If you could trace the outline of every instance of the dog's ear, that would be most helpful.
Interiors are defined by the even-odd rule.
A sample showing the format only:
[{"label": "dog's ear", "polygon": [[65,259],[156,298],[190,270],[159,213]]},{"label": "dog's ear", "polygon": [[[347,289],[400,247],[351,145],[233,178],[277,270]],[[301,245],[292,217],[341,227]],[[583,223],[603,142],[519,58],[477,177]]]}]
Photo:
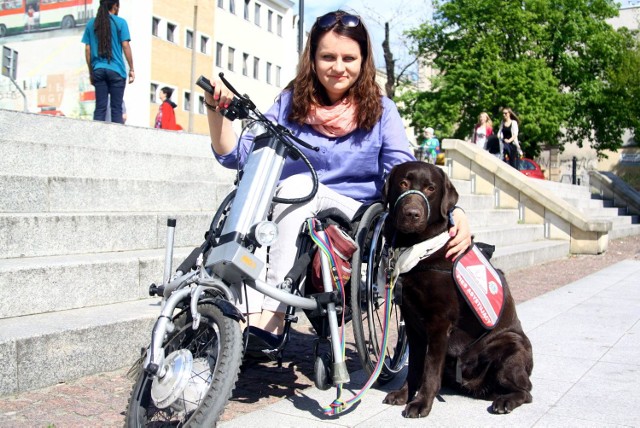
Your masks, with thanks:
[{"label": "dog's ear", "polygon": [[382,190],[382,195],[384,206],[389,209],[389,190],[390,184],[392,180],[392,177],[397,168],[396,164],[387,175]]},{"label": "dog's ear", "polygon": [[443,218],[447,218],[449,211],[454,208],[458,200],[459,196],[455,188],[443,169],[439,168],[438,169],[442,175],[443,189],[441,208],[441,213]]}]

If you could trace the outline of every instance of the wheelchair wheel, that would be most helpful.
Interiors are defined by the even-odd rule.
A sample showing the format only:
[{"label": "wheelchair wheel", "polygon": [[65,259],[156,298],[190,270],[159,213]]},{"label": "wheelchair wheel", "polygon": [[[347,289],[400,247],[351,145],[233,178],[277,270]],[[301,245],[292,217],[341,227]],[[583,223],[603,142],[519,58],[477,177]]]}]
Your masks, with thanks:
[{"label": "wheelchair wheel", "polygon": [[[384,308],[386,289],[388,247],[383,235],[383,225],[387,214],[381,203],[376,203],[367,209],[360,222],[356,234],[358,248],[352,258],[351,297],[351,307],[353,314],[353,328],[356,347],[363,367],[370,376],[379,361],[384,330],[385,317]],[[390,312],[386,357],[377,382],[383,384],[391,380],[404,366],[408,357],[408,343],[403,319],[399,307],[392,302],[388,303],[392,305]]]}]

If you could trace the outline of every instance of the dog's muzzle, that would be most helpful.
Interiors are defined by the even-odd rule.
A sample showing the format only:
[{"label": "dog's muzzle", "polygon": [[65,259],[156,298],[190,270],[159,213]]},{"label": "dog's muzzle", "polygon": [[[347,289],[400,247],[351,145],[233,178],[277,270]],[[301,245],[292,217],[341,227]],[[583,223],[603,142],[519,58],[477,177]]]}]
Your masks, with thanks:
[{"label": "dog's muzzle", "polygon": [[414,194],[420,195],[424,200],[426,204],[427,208],[427,215],[426,222],[428,223],[430,217],[431,207],[430,209],[430,204],[428,199],[424,194],[423,192],[416,190],[407,190],[400,195],[395,202],[393,209],[394,212],[397,209],[399,202],[404,198],[409,195]]}]

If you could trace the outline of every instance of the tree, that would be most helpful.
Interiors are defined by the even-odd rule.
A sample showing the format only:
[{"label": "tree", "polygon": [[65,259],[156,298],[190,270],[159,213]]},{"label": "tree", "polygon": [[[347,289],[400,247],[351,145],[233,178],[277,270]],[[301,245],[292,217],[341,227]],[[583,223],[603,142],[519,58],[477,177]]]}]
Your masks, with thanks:
[{"label": "tree", "polygon": [[625,30],[615,31],[605,20],[618,14],[616,4],[611,0],[499,0],[498,4],[492,0],[451,0],[437,5],[433,22],[423,24],[410,32],[416,54],[439,71],[429,91],[408,93],[399,98],[404,106],[401,111],[418,130],[430,125],[440,130],[440,134],[464,139],[470,135],[480,113],[486,110],[495,119],[502,107],[511,107],[519,114],[523,148],[531,155],[536,155],[543,146],[562,146],[566,141],[587,142],[599,152],[620,147],[622,132],[632,122],[631,111],[623,105],[629,102],[630,90],[623,85],[624,77],[617,74],[632,46],[633,35]]}]

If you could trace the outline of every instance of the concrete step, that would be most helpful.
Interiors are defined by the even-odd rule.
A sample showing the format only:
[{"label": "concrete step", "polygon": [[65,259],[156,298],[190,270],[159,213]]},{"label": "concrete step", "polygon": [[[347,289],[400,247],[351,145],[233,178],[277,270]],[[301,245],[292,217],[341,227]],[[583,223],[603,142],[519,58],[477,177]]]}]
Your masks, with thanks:
[{"label": "concrete step", "polygon": [[[0,319],[82,308],[137,300],[149,297],[148,290],[151,283],[161,284],[164,268],[165,249],[149,250],[43,257],[18,258],[0,260],[0,302],[12,302],[0,305]],[[173,272],[194,247],[174,248]]]},{"label": "concrete step", "polygon": [[491,227],[486,227],[472,228],[475,242],[482,242],[500,247],[504,247],[516,244],[528,243],[540,240],[544,240],[544,226],[531,224],[519,224],[517,225],[507,226],[499,228]]},{"label": "concrete step", "polygon": [[233,179],[234,172],[220,166],[213,157],[208,141],[200,139],[196,142],[180,145],[172,144],[167,147],[160,144],[153,148],[158,151],[137,151],[125,148],[96,145],[84,146],[51,143],[56,140],[54,135],[52,140],[44,139],[40,142],[8,140],[0,138],[0,146],[3,154],[0,158],[0,171],[7,175],[27,175],[51,177],[77,177],[106,178],[149,179],[170,181],[177,180],[183,181],[187,180],[217,182]]},{"label": "concrete step", "polygon": [[[52,117],[43,115],[4,110],[0,110],[0,127],[3,139],[16,143],[42,143],[47,145],[51,151],[55,152],[59,147],[70,146],[89,148],[105,151],[122,151],[130,153],[145,153],[173,155],[181,153],[210,159],[213,166],[215,162],[211,157],[210,139],[208,135],[201,135],[182,132],[173,132],[157,129],[107,123],[96,121],[76,119],[67,117]],[[57,158],[63,165],[68,158]],[[104,159],[97,158],[96,162]],[[16,155],[21,153],[17,150]]]},{"label": "concrete step", "polygon": [[485,228],[489,227],[496,228],[500,228],[506,226],[510,226],[518,224],[518,211],[514,209],[505,209],[483,210],[470,209],[470,210],[465,209],[472,231],[478,228]]},{"label": "concrete step", "polygon": [[609,240],[614,239],[621,238],[629,236],[633,236],[640,235],[640,224],[637,223],[624,225],[620,224],[616,224],[612,225],[612,229],[609,232]]},{"label": "concrete step", "polygon": [[175,234],[175,247],[196,246],[203,242],[204,236],[210,225],[214,212],[207,213],[203,212],[159,213],[61,213],[57,214],[35,213],[0,214],[0,258],[14,258],[90,254],[123,251],[161,249],[165,247],[167,217],[177,218]]},{"label": "concrete step", "polygon": [[3,366],[0,376],[0,395],[7,395],[57,384],[92,374],[108,371],[132,365],[140,355],[141,348],[149,343],[152,326],[160,312],[159,299],[155,298],[111,305],[97,306],[37,315],[0,319],[0,356]]},{"label": "concrete step", "polygon": [[5,196],[0,199],[0,212],[9,213],[17,213],[122,212],[153,212],[202,211],[213,212],[217,207],[217,201],[222,200],[233,186],[210,181],[142,180],[103,178],[36,176],[0,175],[0,194]]},{"label": "concrete step", "polygon": [[470,210],[489,210],[493,209],[494,205],[494,200],[493,196],[488,195],[468,194],[459,194],[459,198],[457,204],[458,206],[462,207],[465,211]]},{"label": "concrete step", "polygon": [[554,240],[541,240],[527,243],[505,246],[497,246],[495,252],[491,261],[494,266],[501,269],[505,272],[521,269],[525,267],[533,266],[544,263],[548,261],[555,260],[567,257],[570,252],[570,244],[568,241]]},{"label": "concrete step", "polygon": [[585,198],[589,199],[591,196],[591,192],[589,186],[576,185],[565,183],[546,180],[533,180],[534,185],[540,186],[546,189],[556,196],[563,198]]}]

